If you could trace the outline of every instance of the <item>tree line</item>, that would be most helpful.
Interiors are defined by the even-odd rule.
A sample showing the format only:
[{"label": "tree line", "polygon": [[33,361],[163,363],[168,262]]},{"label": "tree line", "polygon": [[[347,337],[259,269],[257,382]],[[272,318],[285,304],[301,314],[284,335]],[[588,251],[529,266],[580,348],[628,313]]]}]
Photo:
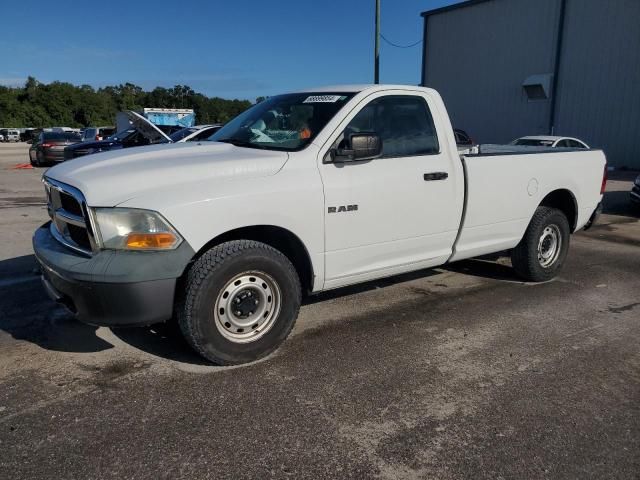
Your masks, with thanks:
[{"label": "tree line", "polygon": [[145,107],[164,108],[191,108],[195,111],[197,124],[224,123],[252,105],[248,100],[230,100],[217,97],[210,97],[196,92],[187,85],[177,85],[172,88],[157,87],[150,91],[145,91],[137,85],[129,83],[95,89],[89,85],[77,86],[64,82],[41,83],[33,77],[29,77],[23,87],[12,87],[0,86],[0,126],[20,128],[28,127],[41,128],[55,126],[78,127],[115,125],[116,112],[127,110],[138,110]]}]

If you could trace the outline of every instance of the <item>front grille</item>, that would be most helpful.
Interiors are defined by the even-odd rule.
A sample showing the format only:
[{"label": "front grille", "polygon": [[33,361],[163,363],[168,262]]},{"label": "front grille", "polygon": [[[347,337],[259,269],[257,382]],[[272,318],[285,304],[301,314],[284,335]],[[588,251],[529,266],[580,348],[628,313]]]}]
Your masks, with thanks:
[{"label": "front grille", "polygon": [[64,210],[75,215],[81,216],[83,215],[81,206],[75,198],[71,195],[65,192],[60,192],[60,196],[61,206]]},{"label": "front grille", "polygon": [[95,239],[88,213],[88,211],[84,197],[78,189],[45,177],[43,181],[46,189],[49,215],[52,220],[50,230],[54,237],[64,245],[76,251],[89,255],[95,250]]}]

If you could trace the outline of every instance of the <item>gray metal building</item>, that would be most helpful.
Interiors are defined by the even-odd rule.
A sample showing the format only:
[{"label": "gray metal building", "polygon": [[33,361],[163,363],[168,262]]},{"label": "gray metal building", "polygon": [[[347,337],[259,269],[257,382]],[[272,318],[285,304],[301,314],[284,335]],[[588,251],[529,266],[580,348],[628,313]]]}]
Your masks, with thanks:
[{"label": "gray metal building", "polygon": [[581,138],[594,147],[604,148],[611,166],[640,169],[640,0],[470,0],[449,7],[423,12],[424,28],[422,84],[437,89],[443,96],[455,126],[467,130],[475,140],[484,143],[506,143],[520,136],[551,133]]}]

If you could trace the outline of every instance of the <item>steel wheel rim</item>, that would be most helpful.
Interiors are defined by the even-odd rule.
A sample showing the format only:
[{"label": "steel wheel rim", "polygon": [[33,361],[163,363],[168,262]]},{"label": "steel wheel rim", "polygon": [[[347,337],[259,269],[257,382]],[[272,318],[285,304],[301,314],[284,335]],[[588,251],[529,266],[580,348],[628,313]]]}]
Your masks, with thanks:
[{"label": "steel wheel rim", "polygon": [[263,272],[254,271],[242,273],[232,278],[219,293],[214,308],[214,316],[217,329],[226,339],[235,343],[248,343],[256,341],[264,336],[273,326],[279,314],[281,306],[281,293],[277,283],[271,276]]},{"label": "steel wheel rim", "polygon": [[562,245],[562,238],[560,230],[558,226],[554,224],[552,224],[545,227],[539,240],[538,247],[538,252],[537,254],[539,263],[543,268],[547,268],[553,265],[559,257]]}]

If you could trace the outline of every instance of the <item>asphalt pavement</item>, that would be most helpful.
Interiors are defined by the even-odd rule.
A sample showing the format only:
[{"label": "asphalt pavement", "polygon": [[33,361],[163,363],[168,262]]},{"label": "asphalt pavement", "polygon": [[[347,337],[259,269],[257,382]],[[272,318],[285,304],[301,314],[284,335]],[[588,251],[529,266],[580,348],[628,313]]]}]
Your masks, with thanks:
[{"label": "asphalt pavement", "polygon": [[28,162],[25,144],[0,145],[0,479],[70,478],[356,479],[473,478],[625,479],[640,478],[640,211],[627,203],[633,173],[612,173],[601,223],[589,231],[573,236],[566,266],[557,280],[542,284],[523,283],[513,274],[507,258],[498,256],[462,262],[308,298],[292,335],[274,355],[253,364],[230,368],[211,367],[189,350],[172,323],[138,330],[97,328],[81,324],[47,298],[37,280],[30,242],[32,231],[47,219],[40,177],[44,169],[14,169],[15,164]]}]

